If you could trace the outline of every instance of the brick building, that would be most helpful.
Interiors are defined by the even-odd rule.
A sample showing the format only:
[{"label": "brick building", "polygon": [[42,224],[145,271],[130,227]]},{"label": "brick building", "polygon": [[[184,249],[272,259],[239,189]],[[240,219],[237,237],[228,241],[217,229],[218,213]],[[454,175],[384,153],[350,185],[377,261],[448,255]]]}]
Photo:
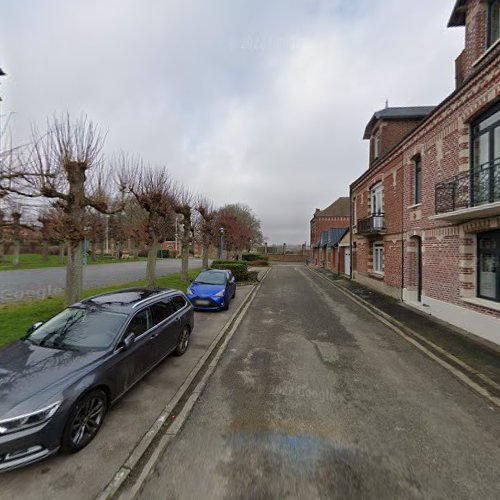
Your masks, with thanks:
[{"label": "brick building", "polygon": [[329,261],[331,267],[331,259],[328,250],[328,243],[329,239],[328,230],[335,228],[348,228],[350,224],[350,204],[349,197],[340,197],[324,210],[316,209],[313,217],[310,222],[310,230],[311,258],[314,265],[326,267],[327,269]]},{"label": "brick building", "polygon": [[353,279],[401,299],[411,305],[492,341],[500,343],[500,0],[457,0],[449,22],[450,27],[465,26],[465,48],[455,61],[456,75],[456,90],[436,107],[388,108],[375,113],[366,128],[364,138],[370,140],[369,169],[351,185]]}]

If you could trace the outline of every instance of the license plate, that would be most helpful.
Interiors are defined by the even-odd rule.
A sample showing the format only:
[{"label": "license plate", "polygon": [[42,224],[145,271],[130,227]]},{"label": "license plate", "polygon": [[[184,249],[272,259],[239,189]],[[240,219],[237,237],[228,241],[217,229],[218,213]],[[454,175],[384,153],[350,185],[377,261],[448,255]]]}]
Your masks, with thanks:
[{"label": "license plate", "polygon": [[208,300],[206,300],[200,299],[196,301],[196,303],[197,305],[206,306],[210,305],[210,301]]}]

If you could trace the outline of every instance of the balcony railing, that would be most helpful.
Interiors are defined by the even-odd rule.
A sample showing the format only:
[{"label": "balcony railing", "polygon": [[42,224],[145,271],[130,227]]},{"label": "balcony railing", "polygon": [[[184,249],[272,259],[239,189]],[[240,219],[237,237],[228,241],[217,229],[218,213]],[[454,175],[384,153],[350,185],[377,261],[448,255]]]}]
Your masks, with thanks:
[{"label": "balcony railing", "polygon": [[435,210],[436,214],[443,214],[462,209],[470,208],[500,201],[500,157],[492,162],[488,162],[475,168],[471,171],[462,173],[447,180],[436,184],[435,189]]},{"label": "balcony railing", "polygon": [[373,214],[366,218],[357,221],[357,232],[362,235],[379,234],[385,232],[385,224],[384,213],[376,213],[378,214]]}]

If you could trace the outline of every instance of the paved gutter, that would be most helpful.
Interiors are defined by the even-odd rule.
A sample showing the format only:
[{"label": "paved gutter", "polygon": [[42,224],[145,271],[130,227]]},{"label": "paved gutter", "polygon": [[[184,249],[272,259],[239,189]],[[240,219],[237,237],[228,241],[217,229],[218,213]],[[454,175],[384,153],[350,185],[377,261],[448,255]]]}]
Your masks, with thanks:
[{"label": "paved gutter", "polygon": [[393,298],[370,289],[356,282],[339,277],[330,272],[319,269],[313,270],[325,277],[335,286],[364,305],[375,314],[382,318],[427,349],[433,354],[472,380],[496,400],[500,397],[500,347],[471,335],[437,319],[409,307]]}]

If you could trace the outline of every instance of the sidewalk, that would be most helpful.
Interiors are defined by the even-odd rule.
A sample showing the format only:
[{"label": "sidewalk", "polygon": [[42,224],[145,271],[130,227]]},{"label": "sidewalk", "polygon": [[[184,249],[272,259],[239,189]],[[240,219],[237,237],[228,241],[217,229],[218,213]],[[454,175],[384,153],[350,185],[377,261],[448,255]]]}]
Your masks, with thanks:
[{"label": "sidewalk", "polygon": [[322,274],[347,293],[361,301],[365,305],[428,349],[434,354],[457,368],[496,397],[500,397],[500,347],[414,309],[393,298],[373,290],[354,281],[342,278],[328,271],[316,267],[315,271]]}]

